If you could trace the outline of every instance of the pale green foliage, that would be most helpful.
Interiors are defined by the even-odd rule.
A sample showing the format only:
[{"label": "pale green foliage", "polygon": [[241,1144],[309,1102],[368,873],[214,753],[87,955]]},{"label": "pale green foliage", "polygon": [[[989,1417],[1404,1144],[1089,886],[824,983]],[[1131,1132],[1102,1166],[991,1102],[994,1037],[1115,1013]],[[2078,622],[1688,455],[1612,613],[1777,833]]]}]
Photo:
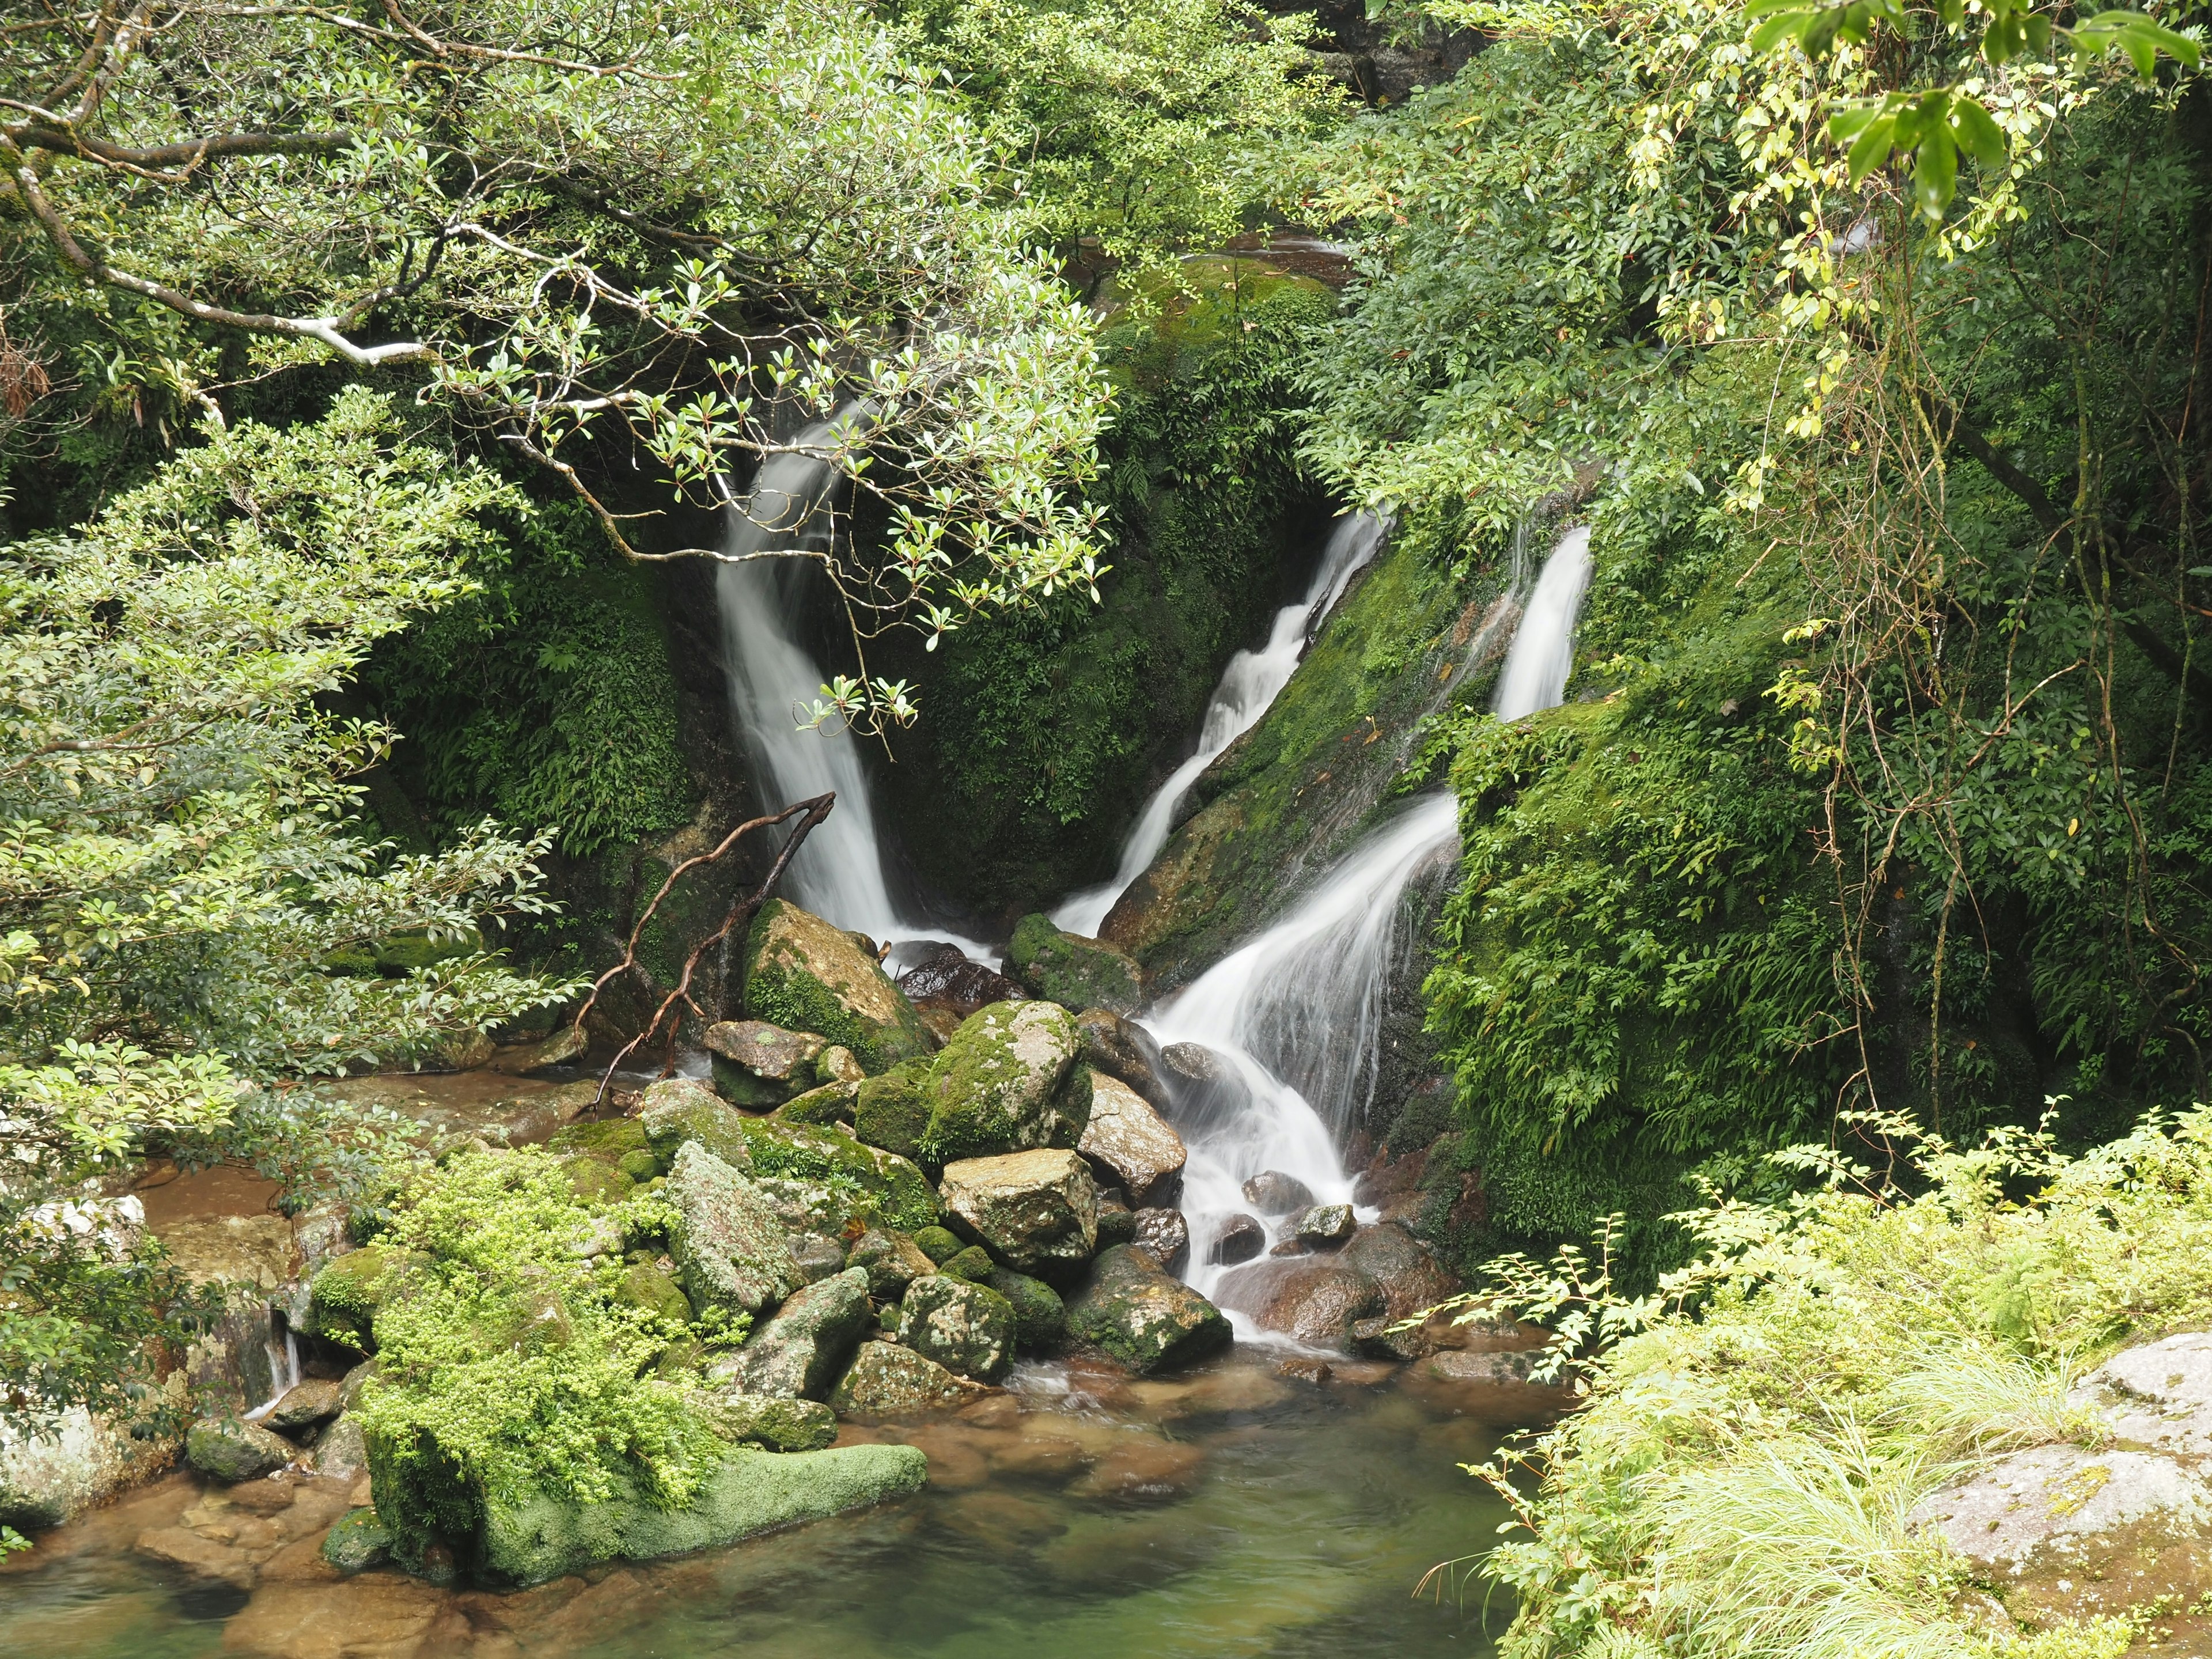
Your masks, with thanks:
[{"label": "pale green foliage", "polygon": [[1308,47],[1313,21],[1300,13],[1271,15],[1242,0],[1163,0],[1136,7],[1103,0],[924,0],[902,8],[915,57],[944,72],[982,112],[988,131],[1002,144],[1044,236],[1065,253],[1086,236],[1131,272],[1170,270],[1179,255],[1216,248],[1243,228],[1246,213],[1263,192],[1251,161],[1255,154],[1321,131],[1340,106],[1341,93],[1317,73]]},{"label": "pale green foliage", "polygon": [[404,1482],[458,1483],[479,1496],[546,1489],[586,1502],[606,1499],[622,1481],[635,1478],[657,1501],[678,1505],[690,1497],[720,1445],[713,1409],[694,1374],[642,1375],[680,1330],[616,1297],[624,1268],[619,1249],[587,1262],[576,1251],[597,1226],[642,1236],[665,1222],[665,1207],[650,1197],[595,1212],[578,1200],[566,1170],[538,1147],[459,1155],[411,1177],[389,1237],[399,1283],[386,1286],[374,1323],[380,1364],[359,1407],[365,1430],[381,1447],[380,1467],[408,1471]]},{"label": "pale green foliage", "polygon": [[[1781,1206],[1725,1205],[1680,1217],[1707,1243],[1704,1254],[1664,1289],[1706,1297],[1698,1312],[1644,1310],[1644,1329],[1583,1362],[1589,1401],[1539,1443],[1543,1485],[1532,1499],[1490,1469],[1521,1516],[1487,1565],[1519,1593],[1522,1610],[1504,1650],[1514,1659],[1609,1653],[1627,1633],[1682,1655],[1978,1655],[1993,1649],[1954,1611],[1960,1565],[1905,1519],[1917,1499],[1977,1461],[2008,1448],[2094,1435],[2094,1422],[2064,1398],[2079,1373],[2118,1343],[2212,1319],[2212,1113],[2200,1109],[2075,1158],[2057,1154],[2045,1136],[2008,1133],[1962,1153],[1894,1120],[1861,1120],[1867,1138],[1893,1137],[1930,1185],[1917,1199],[1856,1191],[1868,1176],[1822,1148],[1790,1161],[1829,1173],[1826,1189]],[[2116,1655],[2133,1637],[2118,1620],[2041,1637],[2005,1652]],[[2025,1203],[2005,1197],[2025,1182],[2039,1194]]]},{"label": "pale green foliage", "polygon": [[[355,388],[318,425],[216,432],[70,538],[15,543],[0,574],[0,1257],[13,1257],[14,1309],[0,1316],[0,1382],[21,1362],[46,1377],[29,1390],[40,1403],[64,1403],[77,1383],[54,1323],[81,1285],[65,1268],[82,1250],[104,1260],[95,1233],[55,1226],[50,1200],[139,1152],[149,1135],[218,1137],[246,1091],[279,1075],[396,1058],[567,992],[568,986],[515,974],[496,953],[468,950],[398,980],[326,973],[331,955],[406,930],[471,940],[498,913],[544,911],[536,862],[546,837],[516,840],[486,823],[443,854],[392,859],[349,828],[357,775],[391,740],[382,729],[325,714],[315,699],[341,686],[375,641],[463,590],[453,557],[479,534],[474,515],[509,494],[487,473],[404,441],[387,401]],[[29,1333],[41,1357],[26,1360],[12,1346]]]}]

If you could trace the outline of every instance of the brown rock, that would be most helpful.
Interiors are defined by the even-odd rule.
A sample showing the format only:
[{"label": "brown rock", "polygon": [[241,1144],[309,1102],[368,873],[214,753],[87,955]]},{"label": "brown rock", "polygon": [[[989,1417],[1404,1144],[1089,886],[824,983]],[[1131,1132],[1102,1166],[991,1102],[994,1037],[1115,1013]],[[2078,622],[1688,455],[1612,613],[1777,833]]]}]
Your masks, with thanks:
[{"label": "brown rock", "polygon": [[897,979],[898,988],[921,1009],[933,1003],[956,1015],[952,1026],[985,1006],[1001,1001],[1025,1000],[1028,994],[1016,981],[967,957],[957,945],[941,944]]},{"label": "brown rock", "polygon": [[1267,1248],[1267,1232],[1261,1223],[1249,1215],[1237,1214],[1219,1224],[1208,1245],[1206,1260],[1211,1265],[1232,1265],[1253,1259]]},{"label": "brown rock", "polygon": [[1123,1186],[1132,1207],[1141,1209],[1156,1205],[1172,1196],[1188,1156],[1182,1139],[1135,1089],[1115,1078],[1093,1070],[1091,1112],[1077,1149]]},{"label": "brown rock", "polygon": [[945,1527],[1001,1553],[1024,1551],[1067,1531],[1067,1524],[1045,1504],[1008,1492],[988,1490],[963,1493],[939,1506],[937,1519]]},{"label": "brown rock", "polygon": [[344,1405],[344,1387],[337,1380],[313,1379],[298,1383],[284,1394],[262,1420],[270,1428],[286,1433],[308,1428],[338,1416]]},{"label": "brown rock", "polygon": [[327,1583],[280,1583],[264,1588],[223,1628],[225,1653],[264,1656],[270,1659],[433,1659],[425,1640],[451,1599],[432,1586],[393,1573],[371,1573]]},{"label": "brown rock", "polygon": [[1152,1106],[1165,1112],[1173,1106],[1166,1061],[1160,1046],[1143,1027],[1105,1008],[1091,1008],[1078,1015],[1077,1023],[1084,1043],[1084,1058],[1095,1073],[1109,1075],[1127,1085]]},{"label": "brown rock", "polygon": [[1539,1351],[1475,1352],[1448,1349],[1412,1366],[1406,1374],[1406,1387],[1435,1404],[1482,1422],[1503,1425],[1537,1423],[1571,1408],[1577,1398],[1569,1384],[1536,1382],[1529,1376],[1540,1357]]},{"label": "brown rock", "polygon": [[990,1457],[993,1470],[1002,1476],[1063,1485],[1082,1474],[1090,1459],[1085,1447],[1073,1438],[1040,1429],[1021,1434],[1008,1444],[993,1449]]},{"label": "brown rock", "polygon": [[1386,1222],[1358,1231],[1340,1253],[1339,1260],[1364,1272],[1383,1288],[1386,1304],[1382,1310],[1394,1319],[1402,1319],[1434,1306],[1458,1291],[1459,1282],[1437,1261],[1432,1254],[1399,1224]]},{"label": "brown rock", "polygon": [[1135,1212],[1133,1243],[1152,1255],[1163,1269],[1171,1273],[1178,1272],[1189,1254],[1189,1232],[1186,1218],[1179,1210],[1146,1207]]},{"label": "brown rock", "polygon": [[1376,1281],[1339,1255],[1272,1260],[1245,1266],[1222,1278],[1216,1293],[1221,1306],[1247,1315],[1262,1328],[1318,1346],[1349,1348],[1353,1324],[1386,1311],[1387,1297]]},{"label": "brown rock", "polygon": [[1145,1502],[1170,1501],[1187,1495],[1196,1482],[1206,1459],[1204,1451],[1196,1446],[1133,1434],[1098,1459],[1084,1476],[1068,1489],[1076,1497]]},{"label": "brown rock", "polygon": [[501,1048],[489,1061],[489,1070],[506,1075],[525,1076],[580,1060],[589,1049],[589,1039],[584,1032],[573,1025],[566,1027],[540,1042]]}]

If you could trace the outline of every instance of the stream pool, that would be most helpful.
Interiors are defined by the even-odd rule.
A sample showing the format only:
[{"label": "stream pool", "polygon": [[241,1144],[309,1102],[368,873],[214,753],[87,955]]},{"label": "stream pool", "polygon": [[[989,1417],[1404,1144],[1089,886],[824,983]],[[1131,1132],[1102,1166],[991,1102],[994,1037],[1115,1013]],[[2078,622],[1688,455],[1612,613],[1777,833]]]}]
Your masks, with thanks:
[{"label": "stream pool", "polygon": [[[1346,1365],[1358,1381],[1286,1374],[1265,1351],[1244,1349],[1202,1371],[1140,1383],[1049,1364],[1024,1367],[1011,1388],[948,1419],[900,1429],[848,1430],[848,1437],[906,1438],[930,1453],[932,1487],[908,1503],[692,1557],[605,1571],[512,1596],[439,1591],[387,1571],[340,1579],[313,1551],[319,1524],[256,1569],[216,1552],[196,1574],[141,1552],[142,1536],[250,1537],[283,1494],[246,1493],[241,1504],[181,1473],[43,1538],[35,1552],[0,1566],[0,1653],[33,1659],[191,1659],[217,1654],[306,1659],[479,1659],[518,1654],[561,1659],[1164,1659],[1164,1656],[1485,1655],[1510,1609],[1455,1569],[1414,1593],[1425,1573],[1493,1542],[1503,1505],[1457,1465],[1486,1457],[1503,1431],[1463,1413],[1471,1402]],[[348,1500],[301,1489],[296,1513]]]}]

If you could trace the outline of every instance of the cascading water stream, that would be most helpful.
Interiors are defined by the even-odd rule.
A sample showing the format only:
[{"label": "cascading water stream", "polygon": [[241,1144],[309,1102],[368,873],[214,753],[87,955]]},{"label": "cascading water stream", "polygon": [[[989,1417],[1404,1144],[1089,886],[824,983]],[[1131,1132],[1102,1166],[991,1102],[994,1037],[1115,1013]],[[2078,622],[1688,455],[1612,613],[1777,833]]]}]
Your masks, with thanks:
[{"label": "cascading water stream", "polygon": [[[1423,797],[1357,846],[1285,916],[1146,1016],[1145,1022],[1163,1043],[1196,1042],[1222,1055],[1243,1081],[1244,1097],[1182,1123],[1190,1150],[1182,1200],[1194,1242],[1190,1282],[1212,1297],[1228,1269],[1205,1262],[1206,1247],[1224,1219],[1245,1209],[1242,1183],[1267,1169],[1301,1179],[1322,1202],[1349,1202],[1352,1188],[1337,1142],[1376,1084],[1383,1006],[1407,889],[1457,847],[1457,800],[1446,790]],[[1571,665],[1573,630],[1591,571],[1588,529],[1577,526],[1560,537],[1528,599],[1499,680],[1493,707],[1501,720],[1515,720],[1561,702]],[[1241,1336],[1259,1334],[1231,1307]]]},{"label": "cascading water stream", "polygon": [[1076,892],[1051,914],[1054,925],[1069,933],[1095,937],[1120,895],[1152,863],[1170,835],[1175,811],[1204,769],[1263,715],[1291,676],[1306,647],[1354,574],[1372,558],[1387,527],[1381,519],[1363,511],[1339,519],[1328,539],[1313,580],[1303,599],[1277,612],[1267,644],[1256,651],[1240,650],[1232,658],[1205,712],[1196,752],[1181,764],[1147,800],[1125,842],[1115,876],[1109,882]]},{"label": "cascading water stream", "polygon": [[[802,729],[797,713],[817,700],[826,677],[797,636],[814,562],[803,556],[767,556],[720,565],[716,586],[734,721],[770,808],[835,791],[836,807],[809,836],[785,873],[784,891],[794,902],[840,925],[886,942],[920,936],[951,939],[978,959],[995,965],[999,958],[985,946],[904,916],[890,895],[868,781],[858,741],[848,729]],[[763,460],[744,511],[731,512],[725,550],[739,556],[776,550],[820,550],[830,544],[833,502],[842,477],[834,458],[839,425],[856,418],[849,410],[801,432],[788,450]]]}]

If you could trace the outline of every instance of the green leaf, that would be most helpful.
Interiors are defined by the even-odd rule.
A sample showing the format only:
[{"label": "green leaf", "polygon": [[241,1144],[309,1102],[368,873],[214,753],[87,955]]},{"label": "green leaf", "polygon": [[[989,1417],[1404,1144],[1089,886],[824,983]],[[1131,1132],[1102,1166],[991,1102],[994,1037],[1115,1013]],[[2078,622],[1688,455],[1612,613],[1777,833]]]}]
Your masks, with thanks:
[{"label": "green leaf", "polygon": [[1947,127],[1940,127],[1927,133],[1918,146],[1913,177],[1915,204],[1920,212],[1932,221],[1941,220],[1955,191],[1957,157],[1955,146]]},{"label": "green leaf", "polygon": [[1950,112],[1950,125],[1956,140],[1983,167],[1996,168],[2004,165],[2008,152],[2003,134],[1984,108],[1973,97],[1954,94]]},{"label": "green leaf", "polygon": [[1869,173],[1887,162],[1893,149],[1896,122],[1893,116],[1882,115],[1870,121],[1850,148],[1847,158],[1850,182],[1856,186]]}]

